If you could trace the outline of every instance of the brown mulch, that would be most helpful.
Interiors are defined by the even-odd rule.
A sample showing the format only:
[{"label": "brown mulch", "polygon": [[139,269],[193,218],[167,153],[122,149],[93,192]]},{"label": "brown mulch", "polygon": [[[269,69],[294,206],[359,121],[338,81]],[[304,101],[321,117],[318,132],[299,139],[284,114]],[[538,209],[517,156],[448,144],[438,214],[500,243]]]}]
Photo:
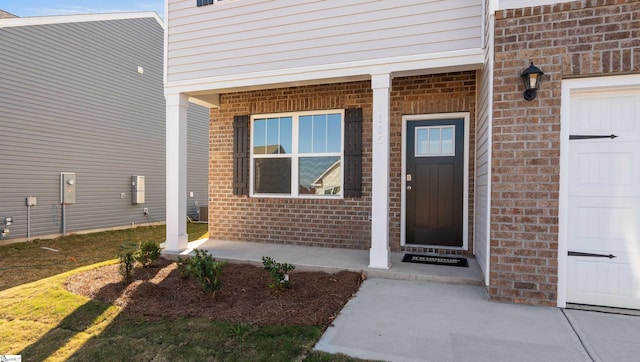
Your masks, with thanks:
[{"label": "brown mulch", "polygon": [[71,292],[122,307],[124,312],[130,312],[147,316],[164,317],[197,317],[242,324],[261,325],[317,325],[328,326],[349,299],[357,292],[362,280],[361,273],[343,271],[333,274],[321,272],[308,272],[294,271],[290,273],[291,289],[275,290],[268,287],[271,279],[268,272],[260,267],[248,264],[228,263],[223,268],[221,276],[222,288],[216,292],[214,296],[205,292],[196,281],[182,278],[174,262],[160,259],[156,264],[146,269],[136,268],[133,282],[127,286],[122,282],[118,264],[99,268],[73,275],[65,283],[65,288]]}]

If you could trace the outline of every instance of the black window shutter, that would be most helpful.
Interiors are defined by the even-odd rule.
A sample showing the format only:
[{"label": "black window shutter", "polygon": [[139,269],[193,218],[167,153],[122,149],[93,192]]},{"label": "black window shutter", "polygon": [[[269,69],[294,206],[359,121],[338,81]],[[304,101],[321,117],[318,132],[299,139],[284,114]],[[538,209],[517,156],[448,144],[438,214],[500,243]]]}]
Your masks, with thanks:
[{"label": "black window shutter", "polygon": [[362,163],[362,108],[350,108],[345,110],[345,119],[344,156],[345,160],[344,181],[344,197],[361,197]]},{"label": "black window shutter", "polygon": [[249,135],[248,130],[249,116],[234,116],[233,127],[234,142],[233,149],[233,195],[249,195]]}]

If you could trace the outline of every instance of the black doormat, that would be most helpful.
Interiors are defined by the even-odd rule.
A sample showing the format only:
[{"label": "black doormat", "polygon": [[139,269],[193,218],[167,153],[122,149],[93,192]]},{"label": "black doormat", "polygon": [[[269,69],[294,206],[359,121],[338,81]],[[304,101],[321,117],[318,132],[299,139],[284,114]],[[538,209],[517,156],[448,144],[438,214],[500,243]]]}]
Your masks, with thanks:
[{"label": "black doormat", "polygon": [[403,257],[402,262],[420,263],[425,264],[444,265],[462,267],[468,267],[468,263],[466,258],[450,257],[434,255],[405,254]]}]

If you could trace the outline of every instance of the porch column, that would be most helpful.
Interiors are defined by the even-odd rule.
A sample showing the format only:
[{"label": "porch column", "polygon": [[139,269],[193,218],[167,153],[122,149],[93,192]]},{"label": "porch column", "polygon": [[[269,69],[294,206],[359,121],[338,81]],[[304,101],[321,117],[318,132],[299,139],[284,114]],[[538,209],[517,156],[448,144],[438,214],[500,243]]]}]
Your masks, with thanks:
[{"label": "porch column", "polygon": [[168,252],[178,252],[188,247],[188,236],[186,230],[187,184],[187,123],[188,97],[184,94],[167,94],[166,99],[166,240],[165,247]]},{"label": "porch column", "polygon": [[373,95],[373,124],[372,135],[373,139],[372,154],[372,221],[371,238],[370,259],[369,268],[389,269],[391,265],[390,260],[389,235],[389,176],[390,168],[389,164],[390,142],[390,98],[391,76],[389,73],[372,75],[371,80]]}]

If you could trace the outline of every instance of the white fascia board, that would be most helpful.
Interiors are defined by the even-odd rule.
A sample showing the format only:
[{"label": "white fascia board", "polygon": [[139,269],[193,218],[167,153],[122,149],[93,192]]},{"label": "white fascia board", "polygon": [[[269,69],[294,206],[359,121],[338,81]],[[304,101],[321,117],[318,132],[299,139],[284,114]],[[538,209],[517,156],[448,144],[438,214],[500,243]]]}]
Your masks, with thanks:
[{"label": "white fascia board", "polygon": [[500,10],[505,9],[515,9],[531,7],[560,3],[567,2],[567,0],[560,1],[556,0],[499,0],[499,6],[498,4]]},{"label": "white fascia board", "polygon": [[500,7],[500,0],[489,0],[488,3],[488,9],[484,9],[491,15],[494,14],[496,10],[498,10]]},{"label": "white fascia board", "polygon": [[156,12],[127,12],[125,13],[112,13],[90,14],[68,15],[48,16],[28,17],[24,17],[0,19],[0,28],[27,26],[48,25],[53,24],[76,23],[82,22],[105,21],[144,18],[153,18],[164,28],[164,24],[162,20]]},{"label": "white fascia board", "polygon": [[273,71],[249,73],[189,80],[168,82],[165,85],[165,94],[171,94],[210,91],[223,92],[270,87],[277,85],[287,86],[294,85],[327,83],[327,80],[340,81],[350,81],[362,79],[370,79],[371,74],[382,74],[407,75],[420,72],[424,74],[431,69],[441,72],[478,69],[482,67],[484,59],[484,50],[480,48],[420,55],[389,58],[297,68],[293,68]]}]

